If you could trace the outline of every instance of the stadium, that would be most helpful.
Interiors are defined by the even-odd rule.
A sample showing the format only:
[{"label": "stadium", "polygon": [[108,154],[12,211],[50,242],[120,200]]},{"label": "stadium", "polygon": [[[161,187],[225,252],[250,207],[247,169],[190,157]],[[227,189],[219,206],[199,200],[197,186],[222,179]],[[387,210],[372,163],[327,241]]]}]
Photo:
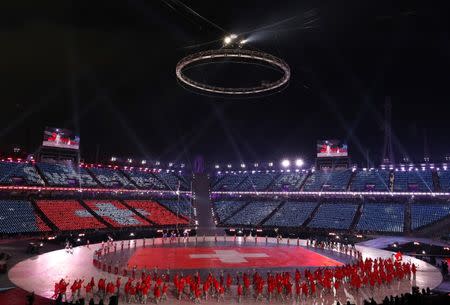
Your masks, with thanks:
[{"label": "stadium", "polygon": [[[10,34],[11,45],[7,47],[13,73],[4,76],[12,84],[0,94],[14,102],[2,105],[0,137],[0,305],[90,304],[324,304],[448,304],[450,297],[450,158],[448,153],[447,107],[426,117],[429,108],[442,107],[431,100],[429,107],[409,107],[422,102],[422,90],[444,96],[449,92],[422,66],[418,64],[419,80],[411,83],[410,66],[394,48],[386,48],[383,57],[374,47],[400,23],[399,36],[409,34],[406,46],[423,46],[421,31],[410,28],[424,21],[445,22],[438,13],[419,6],[398,11],[379,3],[368,9],[352,4],[347,11],[332,4],[287,3],[285,8],[264,0],[253,11],[236,2],[236,11],[223,4],[188,3],[180,0],[166,0],[150,3],[137,1],[113,8],[92,4],[93,15],[73,13],[84,8],[75,4],[68,9],[62,4],[22,17],[35,27]],[[335,42],[353,45],[355,38],[359,47],[351,46],[349,55],[329,62],[349,61],[333,70],[323,55],[323,42],[335,55],[348,49],[329,46]],[[15,37],[37,34],[44,43],[25,49]],[[63,32],[66,38],[63,60],[55,43]],[[387,54],[400,63],[398,67],[371,63],[386,60]],[[143,33],[155,35],[152,42],[142,42]],[[218,24],[239,29],[233,34]],[[372,68],[350,65],[369,62]],[[432,29],[425,28],[430,37],[436,38]],[[297,39],[305,45],[299,53]],[[307,67],[307,60],[321,63]],[[29,66],[21,64],[30,56]]]}]

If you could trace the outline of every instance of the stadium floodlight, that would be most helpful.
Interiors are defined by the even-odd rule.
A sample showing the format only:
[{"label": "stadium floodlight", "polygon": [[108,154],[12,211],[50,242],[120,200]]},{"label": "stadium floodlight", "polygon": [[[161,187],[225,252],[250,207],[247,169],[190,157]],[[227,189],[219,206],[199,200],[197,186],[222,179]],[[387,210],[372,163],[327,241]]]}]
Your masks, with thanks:
[{"label": "stadium floodlight", "polygon": [[269,167],[273,167],[273,162],[269,162],[268,165]]},{"label": "stadium floodlight", "polygon": [[224,44],[227,45],[231,43],[232,39],[230,36],[226,36],[224,39]]},{"label": "stadium floodlight", "polygon": [[254,163],[254,167],[258,167],[260,165],[258,163]]},{"label": "stadium floodlight", "polygon": [[134,161],[130,158],[127,159],[128,163],[132,163]]},{"label": "stadium floodlight", "polygon": [[231,40],[236,39],[238,36],[235,34],[230,34],[230,36],[229,36]]},{"label": "stadium floodlight", "polygon": [[242,41],[241,39],[239,43],[242,44],[240,45],[246,44],[248,40],[244,39],[242,39]]},{"label": "stadium floodlight", "polygon": [[111,162],[113,162],[117,161],[117,158],[113,156],[111,158]]},{"label": "stadium floodlight", "polygon": [[170,167],[174,166],[173,165],[173,163],[171,162],[167,165]]},{"label": "stadium floodlight", "polygon": [[243,162],[241,165],[241,168],[245,168],[246,166]]},{"label": "stadium floodlight", "polygon": [[232,168],[232,166],[233,165],[229,164],[228,163],[227,168]]},{"label": "stadium floodlight", "polygon": [[141,163],[143,165],[144,165],[148,162],[146,160],[142,160]]},{"label": "stadium floodlight", "polygon": [[215,167],[215,169],[219,169],[220,168],[219,164],[216,164]]},{"label": "stadium floodlight", "polygon": [[281,163],[282,167],[286,168],[290,166],[290,160],[286,159],[283,159]]},{"label": "stadium floodlight", "polygon": [[298,167],[302,167],[304,165],[304,161],[301,159],[297,159],[295,162],[296,166]]}]

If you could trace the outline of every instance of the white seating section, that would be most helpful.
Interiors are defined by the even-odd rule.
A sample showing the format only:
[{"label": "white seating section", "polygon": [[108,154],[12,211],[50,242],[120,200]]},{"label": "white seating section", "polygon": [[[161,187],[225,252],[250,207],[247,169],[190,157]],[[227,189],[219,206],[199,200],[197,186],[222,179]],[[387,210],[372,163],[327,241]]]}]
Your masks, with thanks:
[{"label": "white seating section", "polygon": [[76,170],[71,164],[42,163],[38,163],[37,165],[43,174],[49,185],[54,186],[70,186],[95,187],[99,185],[94,179],[85,169],[80,167]]},{"label": "white seating section", "polygon": [[225,223],[229,225],[256,226],[262,221],[279,206],[280,202],[278,201],[255,201],[257,202],[252,202],[248,204],[245,208],[236,213],[232,218],[228,219]]},{"label": "white seating section", "polygon": [[358,230],[368,231],[389,232],[403,232],[404,224],[404,204],[378,203],[364,203],[362,207],[362,213],[359,221],[357,225]]},{"label": "white seating section", "polygon": [[353,203],[322,203],[319,207],[317,212],[314,217],[308,225],[308,227],[314,228],[337,229],[349,229],[352,222],[355,214],[357,210],[358,205]]},{"label": "white seating section", "polygon": [[0,164],[0,185],[37,185],[39,186],[44,185],[44,182],[31,163],[2,162]]},{"label": "white seating section", "polygon": [[282,172],[277,178],[270,189],[273,191],[300,191],[300,188],[304,181],[307,176],[307,172]]},{"label": "white seating section", "polygon": [[149,171],[135,170],[127,170],[129,171],[124,171],[129,177],[132,182],[140,188],[144,189],[157,190],[163,190],[168,188],[157,178],[150,172]]},{"label": "white seating section", "polygon": [[431,223],[435,222],[449,215],[450,213],[450,204],[448,203],[436,204],[438,203],[413,203],[411,206],[411,229],[414,230],[427,225]]},{"label": "white seating section", "polygon": [[317,205],[317,202],[300,202],[288,201],[269,219],[264,223],[264,226],[289,227],[298,227],[302,225],[306,221]]},{"label": "white seating section", "polygon": [[129,189],[135,188],[134,186],[120,171],[109,168],[89,168],[89,170],[93,173],[103,186],[107,187],[122,188],[131,188]]}]

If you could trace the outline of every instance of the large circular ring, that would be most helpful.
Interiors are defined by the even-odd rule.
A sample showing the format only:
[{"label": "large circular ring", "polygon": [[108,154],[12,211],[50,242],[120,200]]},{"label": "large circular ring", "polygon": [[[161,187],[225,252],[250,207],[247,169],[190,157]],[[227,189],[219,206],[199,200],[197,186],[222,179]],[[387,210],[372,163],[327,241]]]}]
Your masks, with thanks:
[{"label": "large circular ring", "polygon": [[[221,49],[204,51],[192,54],[185,57],[178,62],[176,66],[176,74],[177,78],[181,83],[199,91],[209,93],[225,96],[247,96],[268,93],[283,88],[289,81],[291,73],[288,64],[283,60],[270,54],[258,51],[234,48],[230,49]],[[237,87],[222,87],[210,85],[196,81],[186,76],[183,72],[183,70],[192,64],[208,60],[221,59],[223,58],[236,59],[243,59],[250,60],[265,64],[275,68],[282,72],[283,76],[279,79],[273,82],[262,82],[259,86],[241,88]]]}]

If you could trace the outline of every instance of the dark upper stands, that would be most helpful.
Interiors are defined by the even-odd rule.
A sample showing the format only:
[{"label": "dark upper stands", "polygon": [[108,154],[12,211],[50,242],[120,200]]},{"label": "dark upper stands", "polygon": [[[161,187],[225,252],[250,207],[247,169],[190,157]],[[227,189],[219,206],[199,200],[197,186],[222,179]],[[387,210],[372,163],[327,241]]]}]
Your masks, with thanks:
[{"label": "dark upper stands", "polygon": [[350,191],[376,191],[387,192],[389,189],[389,171],[381,169],[371,169],[369,170],[358,170],[355,174],[354,178],[350,186]]},{"label": "dark upper stands", "polygon": [[238,191],[245,191],[249,190],[258,191],[265,191],[269,186],[272,182],[276,176],[274,173],[264,173],[252,172],[252,173],[248,175],[246,179],[240,184],[239,184],[235,190]]},{"label": "dark upper stands", "polygon": [[163,190],[167,188],[163,182],[162,182],[157,178],[149,171],[133,169],[134,170],[125,170],[124,173],[129,177],[132,182],[140,188],[144,189],[157,190]]},{"label": "dark upper stands", "polygon": [[405,192],[409,192],[413,191],[418,192],[433,192],[434,190],[432,175],[432,171],[428,169],[426,170],[416,170],[414,169],[408,170],[403,170],[395,171],[394,176],[394,191]]},{"label": "dark upper stands", "polygon": [[8,162],[0,161],[0,185],[35,185],[39,186],[44,185],[44,182],[31,163],[26,163]]},{"label": "dark upper stands", "polygon": [[300,188],[306,178],[308,174],[305,170],[305,172],[290,172],[284,171],[277,177],[273,183],[270,188],[271,191],[300,191]]},{"label": "dark upper stands", "polygon": [[173,191],[180,190],[186,190],[186,186],[179,178],[174,172],[167,170],[162,170],[154,173],[155,176],[168,187],[168,189]]},{"label": "dark upper stands", "polygon": [[303,188],[304,191],[346,191],[352,174],[352,171],[348,169],[344,170],[322,170],[314,171],[307,179]]},{"label": "dark upper stands", "polygon": [[212,190],[217,191],[234,191],[238,186],[241,183],[248,177],[248,173],[230,173],[228,174],[218,175],[213,185]]},{"label": "dark upper stands", "polygon": [[450,170],[441,170],[437,172],[439,179],[440,187],[441,191],[446,192],[450,192]]},{"label": "dark upper stands", "polygon": [[74,168],[71,164],[51,163],[37,163],[37,167],[40,169],[49,185],[53,186],[88,187],[98,187],[98,184],[88,172],[82,167]]},{"label": "dark upper stands", "polygon": [[131,189],[136,187],[119,171],[111,168],[98,168],[93,167],[88,169],[100,182],[103,186],[107,187],[120,188],[124,188]]}]

